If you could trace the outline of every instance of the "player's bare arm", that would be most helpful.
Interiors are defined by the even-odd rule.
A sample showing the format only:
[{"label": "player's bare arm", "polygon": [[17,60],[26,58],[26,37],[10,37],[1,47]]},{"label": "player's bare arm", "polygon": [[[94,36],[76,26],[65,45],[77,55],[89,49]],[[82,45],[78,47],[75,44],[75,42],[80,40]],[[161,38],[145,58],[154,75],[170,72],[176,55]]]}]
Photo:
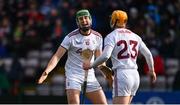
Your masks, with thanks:
[{"label": "player's bare arm", "polygon": [[52,57],[47,66],[45,70],[42,74],[38,81],[38,84],[41,84],[47,77],[50,72],[54,69],[61,58],[65,53],[66,51],[66,49],[61,46],[60,46],[56,52]]}]

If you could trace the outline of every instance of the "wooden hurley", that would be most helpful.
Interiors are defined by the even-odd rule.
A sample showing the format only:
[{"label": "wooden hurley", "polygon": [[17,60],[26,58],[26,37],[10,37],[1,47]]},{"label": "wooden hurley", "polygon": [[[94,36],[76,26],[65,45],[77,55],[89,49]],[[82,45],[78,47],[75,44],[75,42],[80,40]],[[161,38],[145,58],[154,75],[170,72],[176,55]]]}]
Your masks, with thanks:
[{"label": "wooden hurley", "polygon": [[[93,51],[89,49],[86,49],[82,51],[81,55],[83,59],[83,61],[91,62],[90,61],[93,55]],[[84,104],[85,98],[86,89],[87,85],[87,82],[88,70],[86,70],[85,73],[83,87],[83,91],[82,96],[83,94],[82,99],[81,105],[82,104]]]},{"label": "wooden hurley", "polygon": [[82,51],[81,55],[83,59],[83,60],[87,60],[90,61],[93,55],[93,51],[89,49],[86,49]]}]

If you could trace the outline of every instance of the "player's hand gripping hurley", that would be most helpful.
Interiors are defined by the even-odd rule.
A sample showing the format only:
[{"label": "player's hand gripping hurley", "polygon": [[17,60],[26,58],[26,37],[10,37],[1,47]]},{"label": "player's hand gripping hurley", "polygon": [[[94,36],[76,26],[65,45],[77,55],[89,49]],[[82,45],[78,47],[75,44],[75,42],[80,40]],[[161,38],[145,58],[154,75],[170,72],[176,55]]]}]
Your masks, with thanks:
[{"label": "player's hand gripping hurley", "polygon": [[[83,59],[83,61],[88,62],[90,62],[93,55],[93,51],[89,49],[86,49],[82,51],[81,55]],[[88,70],[85,70],[85,73],[83,87],[83,91],[82,96],[83,94],[82,98],[82,102],[81,103],[83,104],[85,100],[85,96],[86,92],[87,82]]]}]

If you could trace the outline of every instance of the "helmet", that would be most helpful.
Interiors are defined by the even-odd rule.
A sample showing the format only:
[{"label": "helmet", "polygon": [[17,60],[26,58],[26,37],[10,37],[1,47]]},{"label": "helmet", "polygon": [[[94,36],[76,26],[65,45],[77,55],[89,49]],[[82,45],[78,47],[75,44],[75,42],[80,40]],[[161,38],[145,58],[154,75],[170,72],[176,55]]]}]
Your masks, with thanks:
[{"label": "helmet", "polygon": [[92,24],[92,19],[90,14],[88,10],[84,9],[80,10],[76,13],[76,21],[78,25],[79,23],[78,22],[78,18],[82,16],[89,16],[89,17]]},{"label": "helmet", "polygon": [[[90,29],[92,24],[92,19],[90,14],[88,10],[84,9],[80,10],[76,13],[76,22],[78,26],[82,31],[86,31]],[[88,16],[90,20],[90,24],[89,24],[86,26],[81,26],[78,20],[79,16],[80,18],[82,16]]]},{"label": "helmet", "polygon": [[126,25],[126,23],[128,19],[128,17],[125,11],[117,10],[113,11],[113,12],[111,16],[110,24],[111,28],[115,28],[113,27],[117,26],[120,27],[118,26],[123,26],[125,23]]}]

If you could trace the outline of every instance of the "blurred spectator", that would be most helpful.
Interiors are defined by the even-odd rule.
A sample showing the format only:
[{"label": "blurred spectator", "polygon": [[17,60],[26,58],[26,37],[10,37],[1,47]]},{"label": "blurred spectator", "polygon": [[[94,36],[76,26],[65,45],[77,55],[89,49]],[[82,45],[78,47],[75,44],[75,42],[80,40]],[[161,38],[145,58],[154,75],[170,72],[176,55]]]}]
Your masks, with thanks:
[{"label": "blurred spectator", "polygon": [[1,24],[2,23],[1,25],[0,23],[0,40],[2,38],[3,40],[3,36],[5,39],[5,37],[9,37],[11,30],[12,32],[10,22],[8,17],[4,17],[2,20]]},{"label": "blurred spectator", "polygon": [[7,48],[3,42],[3,41],[0,40],[0,58],[8,57],[6,56],[8,55]]},{"label": "blurred spectator", "polygon": [[49,41],[51,37],[52,31],[52,24],[49,19],[45,19],[41,25],[42,26],[38,27],[39,34],[38,34],[41,38],[43,42]]},{"label": "blurred spectator", "polygon": [[9,83],[6,72],[4,66],[3,62],[0,60],[0,95],[5,95],[9,94],[10,83]]},{"label": "blurred spectator", "polygon": [[9,73],[8,71],[8,77],[10,78],[8,78],[10,82],[11,86],[11,91],[10,91],[12,95],[18,95],[20,91],[20,84],[22,80],[23,69],[21,63],[20,63],[18,58],[15,56],[14,55],[13,60]]},{"label": "blurred spectator", "polygon": [[13,51],[11,52],[18,54],[15,56],[22,57],[20,56],[25,56],[25,54],[23,50],[25,49],[24,42],[23,43],[25,31],[25,26],[22,20],[20,20],[17,22],[17,26],[16,24],[13,34],[13,38],[11,44],[10,42],[10,47]]},{"label": "blurred spectator", "polygon": [[51,35],[53,45],[56,50],[59,46],[62,40],[62,38],[63,40],[65,36],[65,32],[64,34],[65,30],[63,26],[62,27],[62,22],[61,18],[57,18],[55,21],[55,24],[52,31],[52,37]]},{"label": "blurred spectator", "polygon": [[25,29],[24,31],[24,25],[23,21],[19,20],[17,23],[17,26],[15,26],[14,35],[13,39],[15,43],[22,42],[22,40],[24,36],[23,37],[24,33]]},{"label": "blurred spectator", "polygon": [[[147,15],[151,17],[150,18],[154,21],[156,25],[159,25],[161,20],[160,21],[160,16],[158,11],[158,7],[152,3],[149,3],[149,5],[147,5]],[[149,0],[147,1],[151,1],[153,0]]]},{"label": "blurred spectator", "polygon": [[44,17],[43,14],[41,14],[38,10],[38,5],[37,1],[33,0],[34,1],[29,2],[29,8],[27,12],[28,19],[31,19],[38,23],[43,21]]},{"label": "blurred spectator", "polygon": [[29,47],[25,49],[24,48],[25,53],[26,53],[31,50],[38,49],[40,48],[42,41],[40,37],[40,34],[37,32],[39,32],[38,27],[36,24],[38,23],[32,19],[30,19],[29,18],[28,23],[25,28],[25,33],[24,42],[25,46],[27,46]]},{"label": "blurred spectator", "polygon": [[40,11],[44,16],[49,17],[50,12],[53,6],[52,5],[51,0],[44,0],[42,3],[42,5],[40,5]]},{"label": "blurred spectator", "polygon": [[174,57],[175,53],[175,48],[176,48],[174,40],[174,37],[169,33],[167,33],[166,37],[165,35],[163,39],[162,46],[160,48],[161,55],[165,58],[170,58]]}]

